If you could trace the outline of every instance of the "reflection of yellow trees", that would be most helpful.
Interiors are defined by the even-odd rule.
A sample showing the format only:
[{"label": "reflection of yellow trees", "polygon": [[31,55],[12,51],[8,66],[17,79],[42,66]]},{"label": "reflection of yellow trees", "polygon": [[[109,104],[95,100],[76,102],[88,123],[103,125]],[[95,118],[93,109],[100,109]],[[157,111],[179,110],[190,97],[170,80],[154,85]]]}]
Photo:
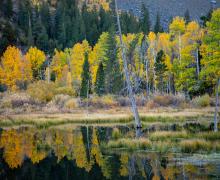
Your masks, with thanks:
[{"label": "reflection of yellow trees", "polygon": [[122,154],[120,158],[121,166],[119,172],[120,170],[120,175],[123,176],[128,176],[129,172],[128,174],[128,166],[129,156],[126,152],[125,154]]},{"label": "reflection of yellow trees", "polygon": [[107,166],[107,164],[106,160],[103,156],[100,149],[97,135],[96,129],[93,129],[92,140],[91,156],[91,158],[95,158],[96,162],[101,168],[103,174],[106,178],[110,178],[110,174],[109,169]]},{"label": "reflection of yellow trees", "polygon": [[174,166],[170,166],[165,169],[163,167],[161,170],[161,173],[165,180],[171,180],[175,179],[175,176],[178,172],[177,168],[173,167]]},{"label": "reflection of yellow trees", "polygon": [[40,151],[36,149],[38,148],[34,148],[32,154],[31,158],[30,156],[32,163],[33,161],[33,164],[39,163],[39,162],[45,158],[46,158],[47,155],[45,151]]},{"label": "reflection of yellow trees", "polygon": [[3,131],[1,136],[0,143],[0,147],[3,148],[4,148],[4,152],[3,156],[6,162],[9,166],[11,168],[16,168],[22,165],[23,159],[22,141],[21,136],[16,132],[17,131],[12,129],[12,130],[7,131]]},{"label": "reflection of yellow trees", "polygon": [[79,130],[78,130],[74,132],[73,143],[74,145],[73,150],[73,154],[76,161],[77,166],[81,168],[85,168],[87,172],[91,170],[91,166],[88,162],[87,160],[86,149],[84,145],[82,132]]},{"label": "reflection of yellow trees", "polygon": [[54,152],[58,159],[58,162],[64,158],[66,156],[67,152],[67,148],[64,144],[64,138],[65,138],[63,133],[60,131],[56,131],[55,134],[54,148]]},{"label": "reflection of yellow trees", "polygon": [[25,156],[29,158],[30,158],[33,163],[39,163],[39,161],[44,159],[47,155],[48,154],[44,151],[46,150],[41,150],[37,147],[38,145],[38,141],[37,143],[36,139],[34,143],[34,134],[33,129],[21,131],[13,129],[9,130],[3,130],[0,140],[0,148],[4,148],[4,152],[3,159],[4,157],[6,163],[12,168],[16,168],[22,165],[23,160]]}]

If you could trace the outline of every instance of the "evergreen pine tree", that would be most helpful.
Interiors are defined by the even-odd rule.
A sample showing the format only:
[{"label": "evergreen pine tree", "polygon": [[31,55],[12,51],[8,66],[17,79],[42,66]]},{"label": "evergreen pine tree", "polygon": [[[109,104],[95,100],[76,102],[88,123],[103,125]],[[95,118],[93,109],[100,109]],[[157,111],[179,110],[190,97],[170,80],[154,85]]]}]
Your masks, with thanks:
[{"label": "evergreen pine tree", "polygon": [[55,36],[57,40],[59,45],[59,49],[63,49],[65,47],[66,43],[66,37],[65,22],[66,24],[65,18],[64,5],[61,0],[58,4],[58,6],[55,13],[55,27],[56,33],[55,31]]},{"label": "evergreen pine tree", "polygon": [[114,31],[111,31],[108,36],[107,41],[107,51],[106,55],[107,57],[106,73],[106,92],[112,94],[118,94],[121,90],[123,86],[123,77],[120,68],[120,66],[117,55],[118,49],[116,43],[115,35]]},{"label": "evergreen pine tree", "polygon": [[30,6],[29,8],[29,3],[26,1],[19,1],[18,8],[18,22],[17,22],[19,27],[27,34],[28,32],[27,28],[29,24],[29,16],[33,15],[32,14]]},{"label": "evergreen pine tree", "polygon": [[48,46],[48,36],[46,30],[44,26],[42,26],[42,28],[38,36],[37,35],[36,44],[37,47],[45,52],[48,52],[49,51]]},{"label": "evergreen pine tree", "polygon": [[163,92],[165,83],[164,84],[165,74],[166,70],[167,72],[167,67],[165,63],[165,59],[166,57],[163,51],[164,50],[160,50],[157,54],[155,66],[156,78],[156,80],[158,84],[158,86],[157,86],[161,92]]},{"label": "evergreen pine tree", "polygon": [[16,38],[17,36],[15,31],[9,22],[6,22],[3,29],[2,30],[2,36],[0,42],[0,58],[2,54],[6,49],[8,47],[6,46],[13,45],[16,43]]},{"label": "evergreen pine tree", "polygon": [[184,14],[184,18],[187,25],[190,21],[190,14],[188,8]]},{"label": "evergreen pine tree", "polygon": [[140,23],[140,27],[141,31],[145,34],[148,34],[150,31],[150,26],[151,26],[150,22],[150,18],[148,9],[146,8],[144,4],[142,4],[141,12]]},{"label": "evergreen pine tree", "polygon": [[42,23],[44,26],[48,35],[50,32],[50,24],[51,26],[50,22],[51,24],[50,20],[51,22],[50,13],[49,6],[47,2],[43,2],[41,7],[40,10],[40,15]]},{"label": "evergreen pine tree", "polygon": [[3,8],[5,16],[8,18],[12,18],[11,17],[13,14],[13,5],[12,0],[6,0],[4,8]]},{"label": "evergreen pine tree", "polygon": [[95,90],[96,94],[100,96],[104,94],[105,92],[105,77],[104,68],[102,62],[99,64],[98,70],[96,75]]},{"label": "evergreen pine tree", "polygon": [[80,95],[81,98],[87,98],[87,95],[91,93],[91,80],[90,67],[88,59],[88,53],[85,53],[85,58],[83,66],[83,70],[81,76],[82,80],[81,84]]},{"label": "evergreen pine tree", "polygon": [[28,41],[27,46],[29,47],[33,46],[33,41],[32,28],[30,16],[29,14],[29,20],[28,33]]},{"label": "evergreen pine tree", "polygon": [[157,13],[156,22],[154,28],[154,32],[156,33],[163,32],[163,29],[160,23],[160,17],[159,13]]}]

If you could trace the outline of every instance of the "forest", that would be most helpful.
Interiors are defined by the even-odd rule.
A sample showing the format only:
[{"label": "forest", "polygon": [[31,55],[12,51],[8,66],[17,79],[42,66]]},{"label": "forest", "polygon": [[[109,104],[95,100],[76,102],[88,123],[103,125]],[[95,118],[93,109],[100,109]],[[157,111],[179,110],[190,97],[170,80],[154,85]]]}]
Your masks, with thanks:
[{"label": "forest", "polygon": [[148,8],[142,3],[139,18],[132,13],[119,10],[117,1],[103,0],[21,0],[0,0],[0,168],[0,179],[92,179],[150,179],[218,179],[220,175],[220,133],[219,112],[220,72],[220,8],[213,8],[206,16],[202,16],[199,22],[191,18],[188,9],[183,16],[170,17],[169,29],[165,30],[162,26],[160,14],[155,17],[156,23],[152,24]]}]

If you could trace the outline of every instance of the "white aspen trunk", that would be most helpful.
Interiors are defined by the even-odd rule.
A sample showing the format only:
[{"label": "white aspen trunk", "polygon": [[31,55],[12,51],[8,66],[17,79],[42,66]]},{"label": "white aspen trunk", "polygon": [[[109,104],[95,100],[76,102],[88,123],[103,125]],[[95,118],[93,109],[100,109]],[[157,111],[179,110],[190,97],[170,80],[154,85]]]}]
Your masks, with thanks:
[{"label": "white aspen trunk", "polygon": [[89,114],[89,87],[90,89],[89,85],[89,81],[88,79],[87,86],[87,117]]},{"label": "white aspen trunk", "polygon": [[[117,4],[117,0],[115,0],[115,7],[117,18],[117,23],[119,32],[121,48],[122,48],[122,56],[124,71],[126,79],[126,81],[129,93],[129,98],[132,106],[133,116],[134,114],[136,128],[140,130],[141,128],[141,124],[137,107],[135,98],[133,92],[130,80],[130,76],[128,71],[128,67],[126,58],[126,54],[124,44],[122,39],[122,35],[120,21],[118,10]],[[138,133],[135,135],[139,136],[139,133],[135,132]]]},{"label": "white aspen trunk", "polygon": [[50,83],[50,67],[49,58],[48,60],[48,72],[47,77],[48,75],[47,79],[48,77],[48,83]]},{"label": "white aspen trunk", "polygon": [[150,94],[149,87],[149,78],[148,65],[148,61],[146,60],[145,64],[146,62],[146,81],[147,85],[146,83],[146,89],[147,97],[149,97],[149,92]]},{"label": "white aspen trunk", "polygon": [[196,63],[197,77],[199,78],[200,71],[199,66],[199,49],[197,46],[196,53]]},{"label": "white aspen trunk", "polygon": [[216,101],[215,108],[214,123],[214,131],[217,132],[218,132],[218,108],[219,102],[218,91],[220,84],[220,78],[218,78],[216,88]]},{"label": "white aspen trunk", "polygon": [[178,47],[179,45],[178,49],[179,47],[179,58],[181,64],[181,57],[182,59],[181,54],[181,43],[182,45],[181,39],[181,35],[179,31],[178,39],[179,37],[178,43],[179,41]]},{"label": "white aspen trunk", "polygon": [[157,90],[156,83],[156,74],[155,70],[156,56],[155,50],[155,46],[154,44],[153,53],[153,59],[154,63],[153,70],[153,82],[154,80],[153,84],[153,88],[154,94]]}]

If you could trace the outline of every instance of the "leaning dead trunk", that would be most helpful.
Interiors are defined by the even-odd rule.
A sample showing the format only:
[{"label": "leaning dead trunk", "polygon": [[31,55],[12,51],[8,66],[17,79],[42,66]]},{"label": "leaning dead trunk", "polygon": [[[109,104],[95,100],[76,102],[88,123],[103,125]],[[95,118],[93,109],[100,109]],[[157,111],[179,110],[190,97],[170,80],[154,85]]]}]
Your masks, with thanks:
[{"label": "leaning dead trunk", "polygon": [[[132,106],[132,109],[135,120],[135,124],[137,129],[141,129],[141,124],[137,107],[135,98],[133,92],[133,91],[130,80],[130,76],[128,71],[128,67],[126,57],[126,53],[124,45],[122,38],[122,35],[120,22],[118,10],[117,4],[117,0],[115,0],[115,7],[117,18],[117,22],[120,39],[120,42],[122,50],[122,54],[123,66],[126,79],[127,86],[129,94],[129,98]],[[137,134],[139,134],[138,132]]]},{"label": "leaning dead trunk", "polygon": [[215,108],[214,123],[214,131],[217,132],[218,130],[218,118],[217,120],[218,116],[217,118],[218,114],[218,109],[219,101],[218,92],[220,84],[220,79],[219,77],[217,81],[216,92],[216,101]]}]

